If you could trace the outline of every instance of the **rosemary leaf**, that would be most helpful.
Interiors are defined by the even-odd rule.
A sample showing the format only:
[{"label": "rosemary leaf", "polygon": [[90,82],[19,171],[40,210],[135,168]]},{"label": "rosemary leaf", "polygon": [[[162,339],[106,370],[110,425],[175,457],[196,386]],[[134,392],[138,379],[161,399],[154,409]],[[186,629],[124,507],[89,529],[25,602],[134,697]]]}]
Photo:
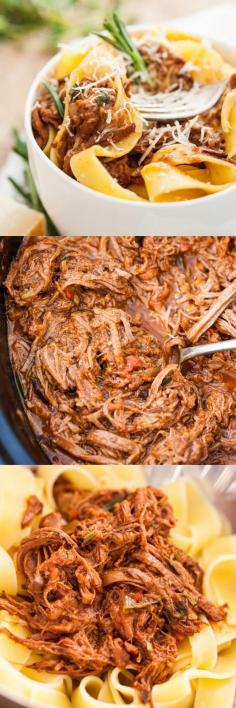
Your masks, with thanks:
[{"label": "rosemary leaf", "polygon": [[21,137],[18,131],[14,129],[14,135],[15,139],[12,150],[24,160],[24,177],[25,181],[24,185],[19,184],[14,178],[9,176],[8,179],[12,185],[28,206],[44,214],[47,224],[47,231],[49,235],[59,235],[55,225],[51,220],[44,207],[39,197],[33,178],[29,163],[27,146],[25,141]]},{"label": "rosemary leaf", "polygon": [[8,181],[12,184],[15,189],[23,198],[28,204],[30,207],[31,205],[31,201],[29,193],[12,177],[10,175],[8,178]]},{"label": "rosemary leaf", "polygon": [[111,18],[105,18],[103,25],[105,32],[93,32],[99,37],[130,57],[133,65],[138,72],[142,75],[143,79],[149,82],[148,70],[142,57],[127,31],[126,26],[119,16],[117,12],[114,11]]},{"label": "rosemary leaf", "polygon": [[60,99],[58,94],[56,90],[53,86],[52,84],[45,80],[43,83],[48,92],[51,96],[57,108],[58,112],[62,119],[64,118],[64,106]]}]

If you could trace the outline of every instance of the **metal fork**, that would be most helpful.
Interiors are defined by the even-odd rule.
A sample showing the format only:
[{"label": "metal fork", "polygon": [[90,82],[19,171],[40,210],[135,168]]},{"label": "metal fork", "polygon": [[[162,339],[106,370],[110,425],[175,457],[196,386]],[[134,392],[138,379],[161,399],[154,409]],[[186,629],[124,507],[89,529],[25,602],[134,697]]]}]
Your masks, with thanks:
[{"label": "metal fork", "polygon": [[188,91],[179,89],[174,90],[168,93],[160,92],[154,95],[149,94],[145,92],[141,92],[136,94],[131,97],[131,101],[138,109],[145,120],[152,121],[170,121],[179,120],[190,118],[210,110],[217,102],[221,96],[227,84],[226,79],[209,84],[202,85],[197,83]]},{"label": "metal fork", "polygon": [[177,346],[175,348],[175,353],[177,356],[177,362],[180,366],[184,362],[197,356],[211,354],[218,352],[230,350],[236,350],[236,339],[228,339],[220,342],[193,346],[184,348]]}]

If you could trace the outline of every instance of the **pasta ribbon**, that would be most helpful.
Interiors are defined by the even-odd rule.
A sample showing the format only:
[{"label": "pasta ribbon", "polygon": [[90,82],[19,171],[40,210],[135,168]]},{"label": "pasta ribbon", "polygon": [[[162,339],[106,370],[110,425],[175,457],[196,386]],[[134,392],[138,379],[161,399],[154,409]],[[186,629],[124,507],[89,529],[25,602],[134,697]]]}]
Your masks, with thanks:
[{"label": "pasta ribbon", "polygon": [[[236,89],[230,90],[230,78],[234,73],[234,67],[228,64],[217,50],[201,38],[178,30],[160,25],[131,28],[127,31],[143,56],[143,62],[147,65],[148,85],[145,77],[132,64],[132,58],[103,37],[90,36],[63,48],[53,69],[52,78],[59,82],[59,91],[63,83],[66,95],[63,121],[55,128],[48,123],[49,133],[45,146],[45,133],[40,134],[40,124],[33,112],[43,106],[45,98],[43,93],[39,97],[39,102],[32,112],[32,124],[36,140],[45,153],[57,167],[86,187],[111,197],[128,201],[174,202],[195,199],[220,192],[236,181],[236,126]],[[170,124],[144,121],[133,99],[134,94],[140,93],[140,99],[145,92],[158,93],[186,92],[196,85],[226,80],[222,109],[219,100],[212,112],[207,110],[197,126],[201,147],[196,147],[192,142],[191,131],[195,121],[181,120]],[[117,97],[104,112],[102,106],[109,104],[109,100],[99,106],[97,91],[98,86],[115,90]],[[79,95],[80,89],[84,100],[70,114],[70,106]],[[93,114],[87,137],[84,126],[90,107]],[[113,162],[110,175],[109,162],[130,155],[130,160],[125,160],[116,166]],[[152,153],[163,140],[166,145],[151,158]],[[121,131],[131,125],[132,129],[128,134]],[[119,140],[119,130],[127,135]],[[94,89],[87,95],[86,88]],[[229,159],[224,159],[224,149]],[[141,144],[134,150],[141,137]]]},{"label": "pasta ribbon", "polygon": [[172,43],[173,45],[173,49],[186,61],[191,61],[193,74],[198,82],[209,83],[218,81],[230,74],[228,68],[219,52],[202,42],[195,39],[186,38],[184,39],[178,39]]},{"label": "pasta ribbon", "polygon": [[[154,686],[152,692],[153,703],[160,708],[193,708],[205,708],[209,697],[209,680],[212,690],[212,696],[214,696],[214,705],[218,708],[224,707],[233,708],[235,692],[235,672],[236,650],[236,642],[233,642],[231,646],[219,655],[217,662],[214,668],[208,670],[191,668],[186,670],[181,674],[175,675],[165,683]],[[223,685],[230,686],[228,694],[230,702],[222,704],[221,701]],[[194,686],[197,679],[197,689],[195,697],[194,695]],[[232,691],[232,686],[234,682],[234,694]]]},{"label": "pasta ribbon", "polygon": [[97,43],[97,40],[95,36],[89,35],[91,36],[87,37],[80,41],[79,46],[75,48],[68,46],[61,51],[58,61],[56,65],[54,74],[55,78],[59,81],[63,79],[67,76],[78,67]]},{"label": "pasta ribbon", "polygon": [[36,481],[34,476],[30,470],[25,467],[15,466],[0,466],[0,485],[1,489],[0,504],[0,544],[7,550],[13,546],[19,544],[25,535],[30,532],[30,525],[23,529],[21,527],[21,522],[23,514],[25,510],[27,498],[31,495],[36,494]]},{"label": "pasta ribbon", "polygon": [[56,481],[62,474],[74,485],[93,492],[99,489],[104,488],[117,489],[122,485],[130,491],[146,485],[143,467],[136,465],[111,465],[107,466],[97,465],[59,465],[51,467],[43,465],[38,467],[38,474],[45,482],[45,490],[48,502],[55,509],[55,503],[53,495],[53,488]]},{"label": "pasta ribbon", "polygon": [[131,148],[129,148],[124,151],[122,150],[120,154],[117,154],[117,149],[113,151],[108,148],[103,148],[100,146],[93,146],[78,153],[71,158],[71,170],[78,181],[85,186],[97,191],[99,185],[99,191],[105,194],[122,199],[133,201],[142,200],[139,196],[130,190],[119,185],[117,181],[113,178],[111,176],[103,164],[99,161],[98,157],[119,157],[129,152]]},{"label": "pasta ribbon", "polygon": [[[200,631],[179,644],[178,655],[172,676],[163,683],[154,685],[152,691],[152,703],[155,708],[205,708],[210,701],[215,708],[233,708],[236,688],[236,593],[234,579],[236,575],[236,535],[231,535],[229,526],[200,486],[193,478],[183,477],[162,487],[173,507],[177,522],[171,534],[174,543],[198,560],[204,572],[203,589],[206,596],[216,604],[228,604],[227,618],[223,622],[210,623],[205,619]],[[37,659],[35,654],[0,632],[0,690],[32,706],[51,706],[61,708],[110,708],[115,705],[129,704],[136,708],[144,708],[134,687],[134,672],[131,666],[124,670],[116,667],[102,677],[91,675],[85,676],[75,689],[70,678],[37,670],[31,666]],[[146,484],[143,467],[115,465],[108,466],[94,465],[47,465],[38,467],[37,476],[24,467],[11,468],[12,472],[7,474],[5,467],[0,475],[4,499],[8,501],[7,507],[0,506],[0,523],[1,537],[8,548],[16,547],[22,538],[21,519],[27,497],[32,493],[39,494],[48,513],[55,508],[53,486],[60,475],[64,474],[72,484],[92,492],[102,488],[119,489],[124,486],[129,491]],[[0,547],[0,589],[12,594],[20,590],[20,579],[17,575],[12,557],[5,547]],[[27,627],[19,618],[10,616],[7,611],[0,611],[0,627],[7,627],[15,636],[27,637]],[[10,532],[6,533],[9,523],[13,524]],[[12,513],[13,505],[15,518]]]},{"label": "pasta ribbon", "polygon": [[183,478],[175,482],[168,484],[164,488],[173,507],[177,522],[171,533],[174,543],[180,546],[188,553],[194,556],[203,550],[206,545],[221,534],[223,521],[219,513],[206,497],[199,486],[195,481],[190,478]]},{"label": "pasta ribbon", "polygon": [[202,557],[202,565],[205,570],[203,586],[205,594],[214,602],[218,604],[228,603],[228,624],[236,626],[236,587],[232,579],[236,577],[236,535],[233,536],[222,537],[212,542],[205,550]]},{"label": "pasta ribbon", "polygon": [[222,129],[224,133],[227,154],[229,158],[236,158],[236,89],[234,89],[226,94],[223,102],[221,114],[221,119]]},{"label": "pasta ribbon", "polygon": [[16,669],[11,663],[0,657],[0,683],[7,690],[7,694],[11,697],[22,701],[28,705],[33,706],[50,706],[60,708],[70,708],[71,704],[69,699],[62,691],[52,688],[49,684],[38,681],[34,681],[28,677],[24,676],[21,672]]},{"label": "pasta ribbon", "polygon": [[[18,669],[22,668],[26,663],[30,656],[31,650],[9,638],[6,634],[0,633],[0,657],[1,657],[9,661]],[[9,615],[5,612],[1,610],[0,615],[0,629],[4,627],[14,634],[18,637],[26,638],[28,636],[28,632],[26,626],[20,622],[19,618],[15,618]]]},{"label": "pasta ribbon", "polygon": [[17,581],[16,572],[13,560],[9,554],[4,548],[0,546],[0,592],[4,591],[14,595],[17,591]]},{"label": "pasta ribbon", "polygon": [[55,136],[55,130],[53,126],[49,124],[49,128],[48,139],[43,151],[47,156],[50,156],[50,153],[52,148],[52,144],[54,140]]},{"label": "pasta ribbon", "polygon": [[59,160],[60,146],[67,128],[69,116],[69,108],[73,87],[79,85],[82,80],[91,75],[95,81],[108,79],[110,85],[116,92],[116,100],[112,112],[113,120],[120,113],[124,114],[128,124],[134,124],[136,129],[118,142],[113,142],[110,146],[94,145],[76,153],[71,157],[70,164],[73,175],[81,184],[109,195],[128,200],[137,200],[141,198],[133,192],[120,186],[116,180],[112,178],[99,158],[113,159],[121,157],[132,150],[142,135],[143,123],[139,112],[128,99],[123,88],[122,80],[125,76],[125,69],[123,57],[117,52],[100,42],[90,51],[71,74],[67,86],[65,105],[65,113],[63,123],[52,146],[51,157],[57,165]]},{"label": "pasta ribbon", "polygon": [[[142,176],[144,180],[148,195],[151,201],[165,200],[165,197],[171,195],[173,199],[177,200],[190,197],[192,191],[195,196],[200,196],[204,193],[209,195],[227,189],[228,183],[236,181],[236,164],[216,157],[192,145],[176,145],[164,147],[157,151],[153,157],[152,162],[144,166],[141,171]],[[200,169],[196,169],[196,165],[205,165]]]}]

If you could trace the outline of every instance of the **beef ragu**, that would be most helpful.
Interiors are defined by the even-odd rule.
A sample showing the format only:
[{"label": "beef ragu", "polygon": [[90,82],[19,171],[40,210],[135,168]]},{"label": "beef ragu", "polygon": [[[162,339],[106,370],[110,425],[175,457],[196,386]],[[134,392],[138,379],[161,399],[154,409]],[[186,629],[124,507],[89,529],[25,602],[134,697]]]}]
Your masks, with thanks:
[{"label": "beef ragu", "polygon": [[[77,681],[87,674],[103,674],[112,667],[129,668],[142,702],[150,701],[152,684],[165,681],[172,673],[177,655],[177,642],[199,631],[205,621],[220,622],[226,617],[226,608],[213,605],[202,593],[202,570],[195,561],[172,543],[169,533],[175,522],[172,509],[163,491],[151,487],[141,488],[131,493],[123,489],[115,491],[103,490],[93,494],[70,485],[61,477],[54,488],[57,511],[42,517],[38,528],[22,541],[17,553],[17,565],[22,578],[22,593],[13,597],[3,593],[0,597],[0,608],[26,621],[30,631],[28,639],[16,638],[19,642],[33,650],[39,657],[33,665],[36,669],[65,674]],[[9,636],[14,636],[6,629],[0,630]]]},{"label": "beef ragu", "polygon": [[13,262],[6,281],[8,291],[9,343],[13,366],[20,383],[30,419],[40,442],[53,462],[126,463],[224,463],[236,461],[236,362],[235,352],[225,352],[198,358],[189,362],[180,369],[175,359],[175,343],[181,346],[197,342],[215,342],[225,338],[236,337],[236,239],[228,237],[173,238],[149,237],[143,239],[102,237],[77,238],[59,237],[26,242]]},{"label": "beef ragu", "polygon": [[[141,169],[145,164],[149,163],[157,149],[167,145],[191,143],[219,157],[227,158],[224,136],[221,125],[221,111],[224,98],[227,92],[236,85],[236,75],[231,75],[225,93],[211,110],[191,120],[171,121],[168,124],[154,121],[144,124],[141,138],[133,149],[121,158],[111,159],[102,158],[111,176],[117,179],[120,185],[127,188],[133,183],[142,183]],[[109,80],[98,80],[92,76],[81,81],[72,93],[68,116],[68,128],[63,136],[60,148],[58,164],[61,169],[73,178],[70,162],[72,156],[94,144],[111,145],[113,141],[119,141],[136,129],[134,124],[127,124],[126,110],[119,112],[118,121],[111,121],[111,113],[116,97],[114,89],[110,87]],[[155,45],[142,43],[139,47],[140,53],[145,61],[152,84],[142,84],[140,88],[155,94],[157,91],[170,92],[177,89],[186,91],[192,88],[193,84],[190,63],[174,53],[165,45],[159,44]],[[45,149],[49,136],[50,125],[58,129],[61,123],[61,119],[50,93],[44,88],[32,110],[32,126],[36,140],[41,148]],[[128,97],[138,92],[137,78],[131,76],[126,79],[125,90]],[[53,80],[62,103],[65,98],[65,87],[69,77],[65,77],[59,81]]]}]

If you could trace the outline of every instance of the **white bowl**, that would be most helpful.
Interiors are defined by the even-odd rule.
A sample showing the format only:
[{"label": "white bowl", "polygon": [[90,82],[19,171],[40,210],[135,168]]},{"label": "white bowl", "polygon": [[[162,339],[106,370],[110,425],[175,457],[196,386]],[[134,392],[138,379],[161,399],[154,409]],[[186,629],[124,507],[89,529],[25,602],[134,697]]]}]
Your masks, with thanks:
[{"label": "white bowl", "polygon": [[[43,68],[36,76],[30,88],[25,107],[25,130],[31,168],[40,198],[47,212],[61,234],[73,235],[135,235],[140,236],[151,235],[236,235],[236,184],[221,192],[188,201],[167,203],[133,202],[111,197],[81,185],[58,168],[40,149],[34,137],[31,122],[31,112],[41,83],[52,71],[58,60],[58,53]],[[236,44],[211,40],[212,44],[222,55],[226,61],[236,66]],[[85,40],[81,39],[72,45],[77,47]],[[147,26],[138,25],[138,29],[147,29]]]}]

